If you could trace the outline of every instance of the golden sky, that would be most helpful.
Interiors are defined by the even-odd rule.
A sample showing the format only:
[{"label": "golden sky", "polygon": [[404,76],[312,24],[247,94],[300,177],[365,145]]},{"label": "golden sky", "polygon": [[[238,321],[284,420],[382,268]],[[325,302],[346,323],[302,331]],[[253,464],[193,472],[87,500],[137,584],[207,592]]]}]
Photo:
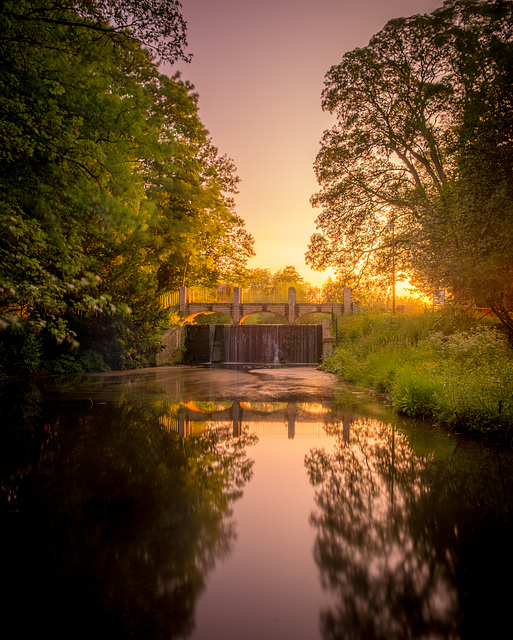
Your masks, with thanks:
[{"label": "golden sky", "polygon": [[338,63],[345,52],[366,45],[373,34],[380,30],[389,19],[432,11],[442,4],[440,0],[182,0],[183,15],[187,22],[189,50],[194,56],[190,64],[181,63],[163,69],[168,73],[180,69],[183,77],[193,83],[199,96],[200,116],[219,151],[234,160],[241,181],[236,199],[237,213],[245,220],[247,229],[254,236],[256,256],[248,266],[268,268],[275,271],[291,264],[312,284],[319,285],[333,272],[314,272],[305,264],[304,257],[319,211],[311,207],[309,198],[317,189],[313,166],[323,131],[333,124],[332,117],[321,111],[321,94],[325,74],[331,66]]}]

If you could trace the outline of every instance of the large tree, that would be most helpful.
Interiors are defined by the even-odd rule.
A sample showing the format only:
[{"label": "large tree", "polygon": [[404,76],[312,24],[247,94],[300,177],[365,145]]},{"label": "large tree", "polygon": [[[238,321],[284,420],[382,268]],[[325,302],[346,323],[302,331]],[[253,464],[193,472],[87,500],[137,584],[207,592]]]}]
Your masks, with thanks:
[{"label": "large tree", "polygon": [[[178,59],[189,60],[190,56],[186,53],[186,24],[181,13],[181,3],[177,0],[89,0],[76,0],[72,2],[68,0],[5,0],[2,4],[2,18],[8,22],[22,24],[43,42],[48,39],[52,40],[52,31],[57,28],[66,28],[76,41],[91,34],[97,40],[111,39],[118,47],[136,40],[152,54],[164,61],[172,63]],[[20,33],[6,31],[3,38],[17,44],[25,38],[19,38]]]},{"label": "large tree", "polygon": [[211,285],[223,281],[236,281],[248,258],[253,255],[253,238],[244,228],[244,222],[235,212],[233,195],[237,192],[238,180],[233,162],[218,151],[198,115],[197,96],[193,91],[194,87],[176,75],[172,79],[160,74],[152,84],[153,102],[150,119],[159,129],[159,151],[148,159],[146,178],[148,199],[156,206],[157,216],[155,223],[156,241],[154,251],[158,264],[158,286],[160,290],[171,291],[186,285]]},{"label": "large tree", "polygon": [[130,70],[140,62],[141,50],[124,42],[122,58],[116,59],[116,43],[110,38],[104,39],[87,30],[79,34],[67,24],[47,24],[33,16],[42,3],[23,2],[2,4],[0,50],[1,117],[0,122],[2,176],[0,184],[0,253],[2,260],[0,309],[3,321],[21,319],[36,326],[49,328],[60,337],[64,336],[62,318],[65,310],[73,307],[82,312],[105,306],[105,301],[91,294],[100,276],[95,272],[91,249],[136,214],[141,194],[129,179],[131,173],[125,159],[133,137],[141,122],[130,91],[121,89],[123,71]]},{"label": "large tree", "polygon": [[[80,2],[72,7],[66,2],[39,0],[0,3],[0,263],[0,328],[17,327],[24,331],[51,333],[60,341],[89,333],[115,338],[125,353],[161,326],[164,316],[156,300],[161,289],[174,288],[185,279],[214,282],[241,269],[252,252],[252,239],[234,210],[232,194],[237,184],[233,162],[218,153],[199,118],[194,87],[178,78],[159,75],[151,33],[165,37],[171,20],[145,30],[158,8],[178,7],[178,3],[165,0],[144,3],[104,1]],[[179,46],[182,21],[176,16],[177,39],[172,47],[156,52],[168,59],[185,54]]]},{"label": "large tree", "polygon": [[396,267],[426,288],[449,286],[457,298],[482,299],[491,307],[505,304],[511,292],[511,253],[513,229],[511,160],[513,156],[511,133],[512,111],[511,95],[513,8],[511,0],[450,0],[432,14],[392,20],[365,47],[348,52],[326,75],[322,107],[337,117],[336,125],[324,135],[314,168],[321,188],[311,201],[324,209],[317,219],[318,232],[312,236],[306,260],[319,271],[332,265],[343,278],[391,273],[392,243],[390,224],[394,225]]}]

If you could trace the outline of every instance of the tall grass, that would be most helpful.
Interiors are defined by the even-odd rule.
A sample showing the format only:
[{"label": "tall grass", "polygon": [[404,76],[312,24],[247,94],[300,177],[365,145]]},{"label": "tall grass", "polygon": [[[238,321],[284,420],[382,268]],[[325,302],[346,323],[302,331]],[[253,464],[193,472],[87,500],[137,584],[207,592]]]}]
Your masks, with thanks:
[{"label": "tall grass", "polygon": [[402,414],[433,419],[437,422],[455,427],[461,430],[507,432],[513,428],[513,351],[497,322],[462,311],[449,309],[413,315],[392,316],[378,313],[363,314],[345,318],[339,326],[338,349],[322,365],[323,369],[334,373],[348,382],[373,389],[388,396],[394,408]]}]

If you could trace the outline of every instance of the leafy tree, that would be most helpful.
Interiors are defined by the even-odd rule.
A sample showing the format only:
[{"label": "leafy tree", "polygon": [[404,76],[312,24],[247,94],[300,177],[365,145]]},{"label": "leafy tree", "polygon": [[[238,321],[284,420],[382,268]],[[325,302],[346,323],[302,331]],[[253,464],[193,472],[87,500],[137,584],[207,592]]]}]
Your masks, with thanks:
[{"label": "leafy tree", "polygon": [[161,59],[172,63],[178,59],[188,60],[190,56],[185,55],[186,41],[186,24],[181,14],[181,3],[177,0],[150,0],[142,3],[137,0],[78,0],[70,4],[65,0],[7,0],[3,4],[5,14],[15,21],[29,26],[34,32],[43,31],[47,36],[56,28],[65,27],[78,40],[84,37],[89,38],[92,33],[96,40],[110,39],[119,46],[136,40]]},{"label": "leafy tree", "polygon": [[273,276],[270,269],[262,268],[254,268],[252,269],[246,269],[246,270],[240,280],[241,285],[245,288],[259,291],[266,295],[270,295],[273,289],[273,281],[272,283]]},{"label": "leafy tree", "polygon": [[307,301],[311,302],[316,300],[320,297],[320,292],[318,288],[313,286],[304,279],[299,273],[295,267],[291,265],[287,265],[284,269],[278,270],[273,277],[273,284],[275,289],[283,292],[284,294],[288,292],[288,287],[294,287],[296,290],[296,301]]},{"label": "leafy tree", "polygon": [[511,2],[498,2],[483,5],[477,13],[464,6],[460,10],[460,20],[466,28],[454,32],[453,47],[457,52],[456,65],[466,84],[465,100],[458,134],[457,177],[451,193],[460,231],[458,252],[450,267],[453,272],[454,285],[462,295],[475,299],[480,306],[490,306],[513,335],[513,323],[509,314],[513,308],[513,257],[511,249],[513,241],[513,42],[513,6]]},{"label": "leafy tree", "polygon": [[344,290],[346,286],[349,286],[339,279],[334,280],[329,276],[322,286],[321,290],[322,294],[322,300],[330,302],[342,302],[344,299]]},{"label": "leafy tree", "polygon": [[451,0],[433,14],[393,20],[364,47],[350,52],[327,73],[323,95],[323,108],[338,116],[336,125],[324,135],[314,168],[321,188],[311,201],[324,209],[317,219],[318,232],[312,236],[306,260],[320,271],[331,265],[345,278],[366,273],[377,275],[391,273],[391,244],[385,224],[394,222],[397,277],[407,274],[426,290],[434,286],[450,287],[457,298],[485,298],[489,307],[499,300],[506,305],[511,279],[510,239],[513,226],[511,207],[511,91],[513,2],[506,1]]},{"label": "leafy tree", "polygon": [[295,267],[291,265],[287,265],[273,273],[268,269],[257,268],[246,270],[240,280],[241,285],[246,289],[254,292],[255,300],[264,301],[268,298],[274,300],[278,297],[282,300],[288,300],[288,288],[293,286],[296,290],[296,300],[301,301],[306,300],[310,302],[318,300],[321,294],[319,288],[313,286],[304,279],[299,273]]},{"label": "leafy tree", "polygon": [[93,32],[86,31],[78,40],[74,30],[65,23],[39,30],[40,25],[7,11],[0,18],[9,29],[0,44],[3,53],[0,80],[2,85],[1,158],[4,170],[0,187],[1,235],[0,252],[4,266],[0,284],[2,291],[1,308],[4,325],[20,319],[36,328],[49,330],[60,340],[70,335],[65,328],[65,316],[70,313],[86,314],[113,310],[110,297],[97,290],[102,274],[96,258],[100,247],[119,244],[145,222],[143,181],[134,178],[132,167],[145,123],[145,104],[149,102],[134,76],[138,68],[151,69],[149,59],[136,42],[124,42],[122,58],[113,39],[99,40]]},{"label": "leafy tree", "polygon": [[[154,27],[151,22],[162,11],[180,7],[172,0],[155,0],[149,3],[119,3],[109,0],[77,3],[74,9],[61,1],[23,0],[0,5],[0,161],[3,167],[0,182],[0,328],[19,327],[22,331],[47,332],[68,345],[78,337],[83,346],[111,341],[109,366],[123,366],[123,357],[158,349],[158,332],[167,316],[155,302],[160,290],[181,282],[212,282],[238,273],[252,253],[253,240],[234,210],[232,195],[237,183],[233,163],[217,151],[197,114],[197,99],[189,83],[159,75],[153,53],[168,59],[183,56],[183,22],[176,11]],[[165,44],[175,24],[175,38]],[[11,334],[2,334],[0,341],[10,341]]]},{"label": "leafy tree", "polygon": [[253,255],[253,238],[244,228],[244,222],[234,211],[233,194],[237,192],[237,179],[233,162],[225,156],[221,156],[211,140],[197,113],[197,95],[192,93],[193,87],[176,75],[171,79],[160,75],[153,84],[154,100],[152,115],[159,129],[160,148],[158,154],[150,159],[147,176],[147,193],[149,200],[157,206],[155,257],[158,262],[158,285],[160,290],[172,290],[181,286],[195,284],[211,285],[223,280],[235,279],[249,257]]}]

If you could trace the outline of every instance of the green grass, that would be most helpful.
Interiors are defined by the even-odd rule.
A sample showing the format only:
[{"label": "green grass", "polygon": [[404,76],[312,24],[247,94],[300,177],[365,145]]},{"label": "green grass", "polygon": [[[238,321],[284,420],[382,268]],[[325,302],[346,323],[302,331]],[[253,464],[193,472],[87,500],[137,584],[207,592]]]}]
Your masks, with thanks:
[{"label": "green grass", "polygon": [[513,351],[497,322],[458,310],[446,310],[393,317],[386,314],[373,313],[351,316],[338,323],[339,338],[337,351],[323,363],[322,368],[353,384],[374,389],[388,396],[394,409],[401,414],[425,418],[469,432],[505,434],[513,429]]}]

